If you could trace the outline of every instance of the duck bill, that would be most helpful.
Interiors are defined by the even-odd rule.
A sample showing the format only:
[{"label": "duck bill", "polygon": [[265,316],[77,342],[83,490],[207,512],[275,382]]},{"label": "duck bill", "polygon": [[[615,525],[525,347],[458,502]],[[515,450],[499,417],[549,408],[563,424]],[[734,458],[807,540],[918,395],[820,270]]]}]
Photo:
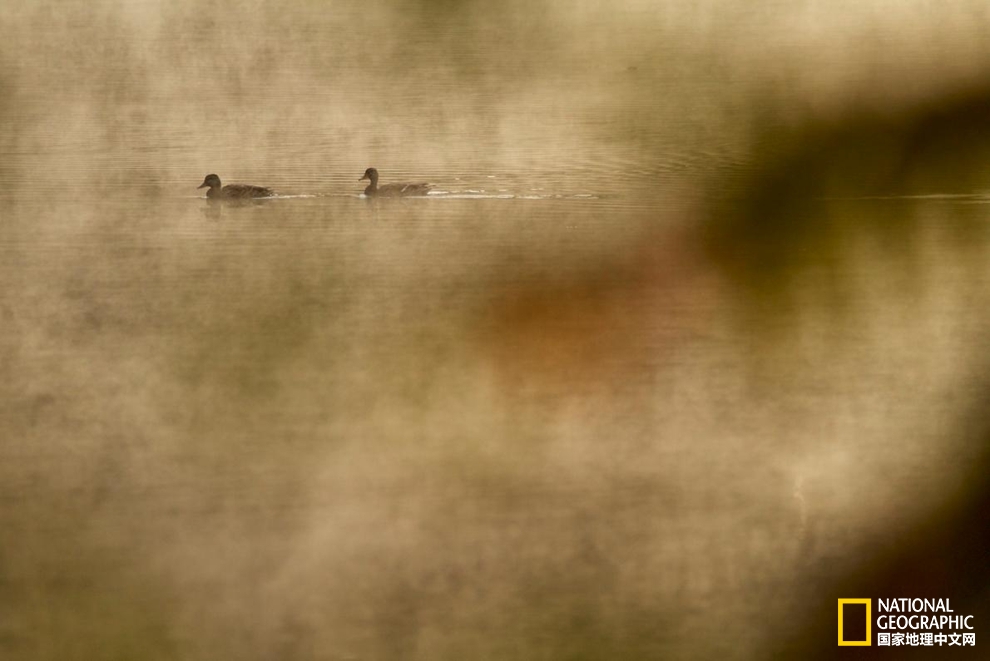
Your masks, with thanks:
[{"label": "duck bill", "polygon": [[197,189],[201,189],[204,188],[209,187],[209,184],[205,182],[204,183],[197,187]]},{"label": "duck bill", "polygon": [[360,177],[358,181],[362,181],[370,179],[369,178],[367,175]]}]

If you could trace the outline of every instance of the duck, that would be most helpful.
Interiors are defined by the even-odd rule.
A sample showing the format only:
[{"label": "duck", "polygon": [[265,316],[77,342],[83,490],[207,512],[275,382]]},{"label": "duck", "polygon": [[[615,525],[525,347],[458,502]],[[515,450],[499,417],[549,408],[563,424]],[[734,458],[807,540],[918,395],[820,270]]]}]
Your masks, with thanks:
[{"label": "duck", "polygon": [[394,183],[378,187],[379,174],[376,168],[372,168],[367,169],[359,181],[369,180],[370,184],[365,188],[364,193],[367,196],[417,196],[426,195],[429,191],[432,185],[428,183]]},{"label": "duck", "polygon": [[229,184],[222,187],[220,177],[215,174],[208,174],[199,188],[207,187],[207,198],[214,199],[233,199],[256,198],[270,197],[275,195],[274,191],[266,187],[242,184]]}]

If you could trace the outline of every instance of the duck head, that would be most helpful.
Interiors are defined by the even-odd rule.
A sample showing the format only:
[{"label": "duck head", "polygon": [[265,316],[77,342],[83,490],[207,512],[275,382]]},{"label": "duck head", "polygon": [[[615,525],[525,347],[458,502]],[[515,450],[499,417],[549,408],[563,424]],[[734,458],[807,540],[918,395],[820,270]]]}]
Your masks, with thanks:
[{"label": "duck head", "polygon": [[197,187],[199,189],[207,187],[212,189],[215,188],[219,188],[221,184],[220,178],[215,174],[208,174],[205,178],[203,183]]},{"label": "duck head", "polygon": [[373,182],[377,181],[378,177],[378,171],[374,168],[367,168],[363,176],[358,181],[369,180]]}]

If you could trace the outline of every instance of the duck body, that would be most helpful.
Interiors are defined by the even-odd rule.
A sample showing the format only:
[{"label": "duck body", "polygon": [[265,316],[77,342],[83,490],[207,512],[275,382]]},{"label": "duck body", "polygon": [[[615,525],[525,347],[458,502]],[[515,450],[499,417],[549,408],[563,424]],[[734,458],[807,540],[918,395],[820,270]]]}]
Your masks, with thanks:
[{"label": "duck body", "polygon": [[242,199],[271,197],[275,195],[274,191],[269,188],[265,187],[243,184],[229,184],[222,187],[220,178],[215,174],[208,174],[199,188],[208,188],[206,195],[210,199]]},{"label": "duck body", "polygon": [[365,196],[392,197],[419,196],[427,195],[432,185],[428,183],[396,183],[378,186],[379,172],[374,168],[368,168],[358,181],[369,180],[369,184],[364,191]]}]

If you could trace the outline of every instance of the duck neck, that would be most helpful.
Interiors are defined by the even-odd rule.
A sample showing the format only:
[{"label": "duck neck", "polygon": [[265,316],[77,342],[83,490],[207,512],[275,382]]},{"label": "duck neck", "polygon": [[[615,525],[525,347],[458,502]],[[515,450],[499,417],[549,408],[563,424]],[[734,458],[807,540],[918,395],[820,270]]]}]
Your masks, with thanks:
[{"label": "duck neck", "polygon": [[365,192],[366,195],[370,195],[377,192],[378,174],[373,172],[369,177],[370,181],[369,185],[366,187]]},{"label": "duck neck", "polygon": [[221,185],[218,183],[209,187],[207,191],[207,198],[213,199],[216,198],[220,198],[222,195],[222,190]]}]

